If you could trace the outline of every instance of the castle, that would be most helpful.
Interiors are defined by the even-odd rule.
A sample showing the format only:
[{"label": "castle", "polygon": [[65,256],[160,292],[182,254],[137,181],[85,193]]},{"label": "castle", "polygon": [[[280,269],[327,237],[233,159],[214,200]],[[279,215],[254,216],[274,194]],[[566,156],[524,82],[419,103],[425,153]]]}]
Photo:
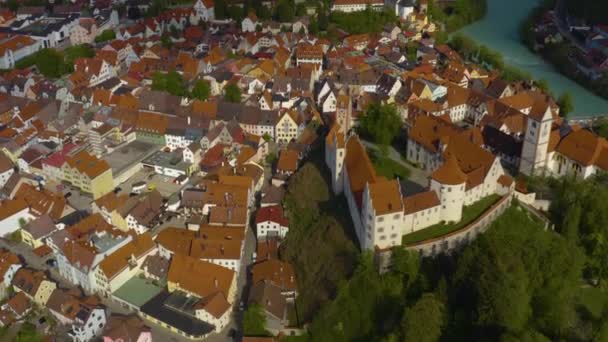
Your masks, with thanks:
[{"label": "castle", "polygon": [[325,160],[331,172],[333,193],[344,193],[347,200],[350,213],[362,249],[375,249],[384,250],[401,244],[403,236],[441,222],[457,222],[461,220],[463,207],[492,194],[506,195],[514,190],[514,180],[505,173],[499,158],[472,142],[466,133],[454,137],[442,148],[443,162],[431,175],[427,191],[404,197],[399,179],[390,180],[377,175],[364,146],[356,135],[346,136],[336,123],[332,128],[326,138],[325,149]]}]

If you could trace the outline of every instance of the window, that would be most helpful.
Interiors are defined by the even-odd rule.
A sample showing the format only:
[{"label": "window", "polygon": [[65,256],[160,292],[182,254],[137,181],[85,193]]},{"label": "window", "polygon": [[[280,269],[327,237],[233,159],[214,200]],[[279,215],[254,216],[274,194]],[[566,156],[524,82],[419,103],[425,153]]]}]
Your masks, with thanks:
[{"label": "window", "polygon": [[384,228],[379,228],[376,230],[380,233],[384,232]]},{"label": "window", "polygon": [[382,217],[378,217],[377,221],[379,222],[383,222],[384,220],[384,218]]}]

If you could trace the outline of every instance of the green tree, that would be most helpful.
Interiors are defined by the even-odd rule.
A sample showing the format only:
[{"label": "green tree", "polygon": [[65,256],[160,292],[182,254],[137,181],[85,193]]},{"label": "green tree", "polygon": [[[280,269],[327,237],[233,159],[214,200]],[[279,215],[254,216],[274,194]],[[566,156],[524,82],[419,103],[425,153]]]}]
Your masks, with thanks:
[{"label": "green tree", "polygon": [[173,95],[179,96],[183,96],[187,94],[184,84],[183,78],[177,71],[171,71],[166,74],[160,72],[156,72],[153,76],[152,85],[152,90],[162,91],[166,91]]},{"label": "green tree", "polygon": [[72,66],[77,58],[91,58],[95,56],[95,49],[91,45],[87,44],[83,44],[79,45],[75,45],[69,47],[64,50],[65,57],[65,61],[67,65]]},{"label": "green tree", "polygon": [[225,0],[218,0],[214,1],[214,13],[216,18],[219,19],[226,19],[228,16],[228,8],[227,4]]},{"label": "green tree", "polygon": [[318,35],[319,31],[319,24],[316,18],[312,17],[311,16],[310,21],[308,28],[310,34],[315,36]]},{"label": "green tree", "polygon": [[567,118],[570,113],[574,110],[574,106],[573,99],[570,93],[569,92],[565,92],[558,98],[557,103],[560,109],[560,116],[566,118]]},{"label": "green tree", "polygon": [[432,294],[426,293],[411,307],[406,308],[403,317],[401,325],[405,341],[433,342],[438,341],[441,336],[443,328],[445,324],[445,305]]},{"label": "green tree", "polygon": [[540,79],[535,81],[534,80],[534,84],[541,90],[546,93],[550,93],[550,89],[548,81],[545,79]]},{"label": "green tree", "polygon": [[263,307],[256,303],[251,303],[248,307],[244,313],[243,322],[243,331],[244,335],[249,336],[270,336],[270,333],[266,329],[266,318],[265,313]]},{"label": "green tree", "polygon": [[210,91],[211,93],[209,82],[205,80],[197,80],[192,90],[192,97],[196,98],[200,100],[207,100],[210,95]]},{"label": "green tree", "polygon": [[36,66],[41,74],[47,77],[54,78],[58,78],[68,72],[68,67],[64,61],[64,57],[62,53],[52,49],[42,49],[36,53]]},{"label": "green tree", "polygon": [[226,86],[225,90],[224,99],[229,102],[236,103],[240,103],[241,99],[241,92],[239,88],[236,84],[232,83],[231,83]]},{"label": "green tree", "polygon": [[278,2],[275,11],[275,19],[280,22],[289,22],[293,21],[295,14],[295,5],[293,0],[278,0]]},{"label": "green tree", "polygon": [[402,121],[396,109],[393,105],[383,105],[379,103],[371,103],[359,121],[359,131],[364,135],[370,137],[373,141],[379,145],[383,153],[386,153],[386,150],[391,143],[400,131],[402,126]]},{"label": "green tree", "polygon": [[301,2],[296,5],[295,15],[299,17],[304,16],[307,14],[307,7],[306,2]]},{"label": "green tree", "polygon": [[113,40],[116,38],[116,34],[113,30],[109,29],[105,30],[99,35],[95,37],[95,42],[99,43],[108,41]]}]

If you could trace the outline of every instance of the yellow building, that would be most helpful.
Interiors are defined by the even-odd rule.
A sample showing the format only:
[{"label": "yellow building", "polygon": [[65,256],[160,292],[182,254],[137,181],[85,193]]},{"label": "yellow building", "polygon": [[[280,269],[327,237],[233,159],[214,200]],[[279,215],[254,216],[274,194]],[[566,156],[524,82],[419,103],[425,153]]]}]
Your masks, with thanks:
[{"label": "yellow building", "polygon": [[55,282],[48,280],[44,272],[28,268],[21,268],[16,272],[12,282],[13,287],[16,292],[23,292],[35,303],[43,308],[47,302],[52,293],[56,288]]},{"label": "yellow building", "polygon": [[275,127],[275,139],[277,143],[282,144],[286,144],[298,137],[298,125],[301,121],[296,111],[288,111],[283,114],[279,119]]},{"label": "yellow building", "polygon": [[43,215],[27,223],[23,228],[19,230],[20,238],[21,241],[29,246],[33,249],[37,248],[45,244],[44,242],[47,237],[56,231],[56,227],[52,219],[49,215]]},{"label": "yellow building", "polygon": [[106,161],[98,159],[87,152],[83,150],[71,157],[67,158],[62,168],[63,174],[63,180],[80,189],[81,191],[92,194],[95,200],[112,191],[114,187],[113,177],[111,167]]}]

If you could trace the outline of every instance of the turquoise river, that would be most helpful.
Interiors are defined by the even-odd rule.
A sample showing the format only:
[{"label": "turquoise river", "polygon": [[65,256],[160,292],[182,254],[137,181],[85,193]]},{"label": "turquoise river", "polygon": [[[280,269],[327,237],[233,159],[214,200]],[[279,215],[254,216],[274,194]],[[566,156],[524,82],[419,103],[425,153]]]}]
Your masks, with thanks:
[{"label": "turquoise river", "polygon": [[506,63],[530,73],[536,79],[544,79],[548,81],[551,91],[558,96],[566,91],[571,93],[575,103],[575,110],[570,117],[574,119],[602,115],[608,115],[608,101],[592,93],[559,73],[539,56],[531,52],[520,42],[518,34],[520,24],[537,3],[535,0],[487,0],[488,6],[487,15],[481,20],[463,28],[461,32],[494,50],[503,54]]}]

